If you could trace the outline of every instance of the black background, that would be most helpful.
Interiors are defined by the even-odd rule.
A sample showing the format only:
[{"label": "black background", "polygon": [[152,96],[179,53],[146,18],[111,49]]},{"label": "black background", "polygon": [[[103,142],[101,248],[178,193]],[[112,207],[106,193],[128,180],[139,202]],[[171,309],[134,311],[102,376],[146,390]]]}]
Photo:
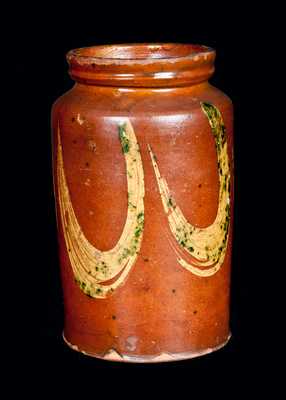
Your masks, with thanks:
[{"label": "black background", "polygon": [[[263,15],[261,3],[258,13],[236,3],[225,5],[221,9],[205,4],[199,10],[187,3],[165,4],[155,10],[154,4],[137,3],[127,7],[109,3],[105,9],[95,4],[93,8],[85,4],[71,5],[62,10],[41,5],[36,10],[25,8],[23,16],[16,24],[18,61],[16,67],[20,81],[22,104],[18,112],[18,120],[21,124],[23,134],[17,139],[23,161],[19,168],[25,176],[17,182],[21,197],[26,229],[22,236],[20,253],[25,266],[26,287],[22,289],[22,299],[29,297],[28,305],[18,308],[18,325],[26,338],[25,355],[19,362],[23,367],[20,374],[29,374],[24,384],[31,388],[35,380],[49,382],[45,390],[57,382],[61,388],[82,386],[83,394],[87,389],[84,382],[89,379],[90,388],[123,379],[125,391],[128,379],[139,379],[145,388],[156,379],[163,377],[164,385],[172,385],[179,381],[194,385],[202,381],[201,389],[209,385],[216,391],[223,382],[235,382],[237,389],[242,382],[254,382],[254,377],[261,377],[270,366],[268,360],[268,329],[271,307],[268,303],[269,290],[264,272],[267,264],[263,251],[269,245],[260,238],[265,228],[262,215],[267,199],[264,189],[267,171],[266,165],[271,155],[267,139],[269,124],[267,120],[265,106],[269,84],[266,53],[273,48],[273,40],[266,31],[272,19],[270,10],[265,9]],[[111,363],[85,357],[67,348],[62,342],[63,310],[57,252],[56,228],[52,187],[50,119],[50,110],[53,102],[73,85],[67,71],[66,52],[73,48],[98,44],[122,42],[185,42],[205,44],[215,48],[217,52],[216,71],[210,82],[227,94],[234,102],[235,128],[235,224],[232,279],[231,328],[233,336],[229,344],[220,351],[194,360],[157,365],[136,365]],[[204,383],[202,377],[208,377],[208,384]]]}]

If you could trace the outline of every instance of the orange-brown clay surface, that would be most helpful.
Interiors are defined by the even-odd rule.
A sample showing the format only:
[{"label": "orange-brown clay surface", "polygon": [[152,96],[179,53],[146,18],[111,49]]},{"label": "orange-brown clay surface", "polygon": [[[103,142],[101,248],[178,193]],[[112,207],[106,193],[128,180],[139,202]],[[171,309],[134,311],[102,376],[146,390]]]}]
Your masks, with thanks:
[{"label": "orange-brown clay surface", "polygon": [[[55,102],[52,113],[53,134],[54,176],[57,211],[59,250],[65,309],[64,335],[67,342],[85,353],[109,359],[144,361],[176,359],[176,354],[188,354],[186,358],[206,353],[223,345],[229,338],[229,300],[233,198],[233,167],[232,104],[228,97],[208,83],[208,78],[213,74],[215,51],[205,46],[170,44],[98,46],[71,51],[67,57],[72,78],[76,81],[74,87]],[[160,184],[161,180],[167,184],[168,192]],[[199,274],[205,270],[213,271],[208,274]],[[164,209],[164,197],[168,204]],[[210,113],[204,112],[204,105]]]}]

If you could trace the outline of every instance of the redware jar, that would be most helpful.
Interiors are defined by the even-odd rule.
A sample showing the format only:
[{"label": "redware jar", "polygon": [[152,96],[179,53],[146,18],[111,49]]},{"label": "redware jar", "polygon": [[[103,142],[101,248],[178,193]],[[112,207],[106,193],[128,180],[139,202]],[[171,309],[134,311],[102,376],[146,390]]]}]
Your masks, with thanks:
[{"label": "redware jar", "polygon": [[76,82],[73,88],[56,101],[52,109],[54,176],[58,229],[59,252],[65,309],[64,339],[70,347],[83,353],[108,360],[138,362],[153,362],[186,359],[208,353],[221,347],[229,341],[229,300],[233,198],[233,166],[232,104],[228,97],[207,82],[214,71],[215,51],[207,46],[187,44],[126,44],[88,47],[70,51],[67,56],[70,75]]}]

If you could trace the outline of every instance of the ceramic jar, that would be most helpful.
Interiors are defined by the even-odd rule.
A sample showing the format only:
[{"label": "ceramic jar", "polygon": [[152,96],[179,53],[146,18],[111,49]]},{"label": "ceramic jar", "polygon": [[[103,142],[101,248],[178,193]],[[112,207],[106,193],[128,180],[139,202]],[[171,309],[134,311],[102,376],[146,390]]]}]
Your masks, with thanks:
[{"label": "ceramic jar", "polygon": [[134,44],[97,46],[73,50],[68,53],[69,72],[75,83],[74,87],[56,101],[52,109],[54,180],[57,213],[59,252],[65,309],[64,338],[69,346],[83,353],[108,360],[138,362],[153,362],[185,359],[208,353],[221,347],[229,341],[229,311],[233,200],[233,167],[232,104],[229,98],[208,82],[214,71],[215,51],[207,46],[187,44]]}]

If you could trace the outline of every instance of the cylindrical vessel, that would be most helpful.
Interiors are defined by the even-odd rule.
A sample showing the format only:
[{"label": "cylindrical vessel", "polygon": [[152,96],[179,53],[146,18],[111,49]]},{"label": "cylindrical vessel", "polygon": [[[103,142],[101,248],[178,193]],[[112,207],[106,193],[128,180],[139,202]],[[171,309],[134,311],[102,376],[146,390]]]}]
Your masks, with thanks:
[{"label": "cylindrical vessel", "polygon": [[70,75],[76,82],[73,88],[56,101],[52,109],[54,178],[58,228],[59,252],[65,309],[64,340],[74,349],[83,353],[108,360],[142,362],[168,361],[196,357],[222,347],[229,340],[229,300],[232,230],[233,192],[233,164],[232,103],[228,97],[207,82],[214,71],[215,51],[207,46],[183,44],[126,44],[89,47],[70,51],[67,56]]}]

